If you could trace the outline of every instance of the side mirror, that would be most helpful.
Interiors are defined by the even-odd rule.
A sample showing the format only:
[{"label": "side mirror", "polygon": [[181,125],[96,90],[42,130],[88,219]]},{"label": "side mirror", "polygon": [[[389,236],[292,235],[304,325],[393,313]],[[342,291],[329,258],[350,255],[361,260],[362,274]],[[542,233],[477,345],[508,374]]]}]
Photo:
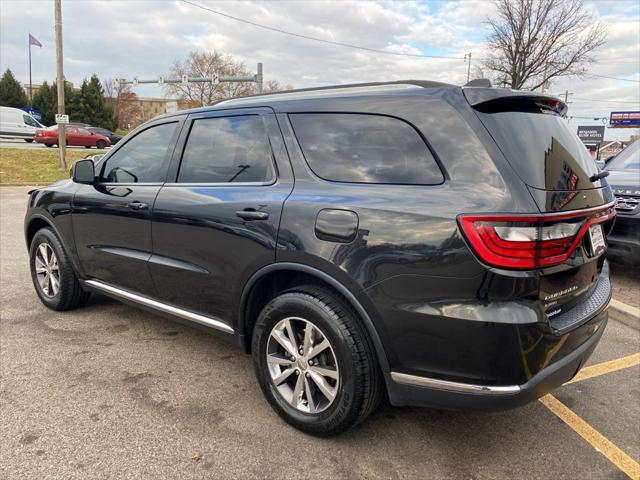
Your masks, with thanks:
[{"label": "side mirror", "polygon": [[75,183],[91,185],[95,184],[95,169],[93,161],[90,159],[84,159],[76,162],[73,166],[72,179]]}]

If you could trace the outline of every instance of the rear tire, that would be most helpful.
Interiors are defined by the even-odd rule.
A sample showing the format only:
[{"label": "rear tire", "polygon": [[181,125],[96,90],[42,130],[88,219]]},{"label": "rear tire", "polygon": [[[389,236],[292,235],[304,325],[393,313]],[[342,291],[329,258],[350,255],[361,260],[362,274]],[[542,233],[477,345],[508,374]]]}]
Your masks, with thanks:
[{"label": "rear tire", "polygon": [[52,229],[45,227],[36,232],[31,243],[29,252],[31,275],[35,290],[43,304],[53,310],[61,311],[73,309],[84,303],[89,298],[89,293],[83,290],[62,244]]},{"label": "rear tire", "polygon": [[84,147],[88,149],[92,147],[90,145],[86,145],[86,146]]},{"label": "rear tire", "polygon": [[49,148],[53,147],[53,144],[47,143],[45,143],[45,146]]},{"label": "rear tire", "polygon": [[[272,407],[286,422],[303,431],[316,436],[329,436],[343,432],[364,420],[378,405],[382,390],[382,379],[372,344],[353,309],[340,297],[328,289],[311,285],[296,287],[283,293],[269,302],[259,315],[252,335],[252,348],[256,374],[261,388]],[[291,348],[291,336],[296,345]],[[311,341],[305,340],[308,334]]]},{"label": "rear tire", "polygon": [[104,149],[106,146],[106,142],[102,140],[98,140],[96,143],[96,148],[100,149]]}]

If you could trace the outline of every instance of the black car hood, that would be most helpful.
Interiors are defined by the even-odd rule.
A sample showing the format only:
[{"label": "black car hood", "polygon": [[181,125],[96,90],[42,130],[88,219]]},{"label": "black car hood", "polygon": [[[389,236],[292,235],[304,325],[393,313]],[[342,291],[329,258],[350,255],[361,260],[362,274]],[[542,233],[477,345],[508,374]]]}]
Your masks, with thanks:
[{"label": "black car hood", "polygon": [[616,193],[623,193],[616,191],[621,189],[630,190],[627,194],[634,195],[640,195],[640,171],[636,170],[609,170],[610,174],[607,178],[608,183]]}]

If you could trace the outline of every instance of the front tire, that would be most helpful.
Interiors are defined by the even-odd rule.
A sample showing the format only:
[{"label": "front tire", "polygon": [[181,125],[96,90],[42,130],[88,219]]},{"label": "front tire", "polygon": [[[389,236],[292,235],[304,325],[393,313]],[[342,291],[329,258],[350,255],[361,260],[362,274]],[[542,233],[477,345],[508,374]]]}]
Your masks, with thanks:
[{"label": "front tire", "polygon": [[106,146],[106,142],[102,140],[98,140],[96,144],[96,148],[100,149],[104,149]]},{"label": "front tire", "polygon": [[39,230],[35,235],[31,243],[29,252],[30,256],[30,265],[32,281],[37,294],[44,305],[53,310],[61,311],[73,309],[85,302],[89,294],[83,290],[62,244],[51,228],[46,227]]},{"label": "front tire", "polygon": [[252,343],[255,371],[262,390],[271,405],[284,420],[298,429],[317,436],[328,436],[340,433],[363,421],[376,407],[380,399],[382,380],[372,345],[355,312],[341,297],[327,289],[314,286],[301,286],[287,291],[270,301],[261,312],[254,328]]},{"label": "front tire", "polygon": [[35,140],[31,139],[28,138],[23,140],[28,143],[31,143]]},{"label": "front tire", "polygon": [[49,148],[53,147],[53,144],[49,143],[45,143],[45,146]]}]

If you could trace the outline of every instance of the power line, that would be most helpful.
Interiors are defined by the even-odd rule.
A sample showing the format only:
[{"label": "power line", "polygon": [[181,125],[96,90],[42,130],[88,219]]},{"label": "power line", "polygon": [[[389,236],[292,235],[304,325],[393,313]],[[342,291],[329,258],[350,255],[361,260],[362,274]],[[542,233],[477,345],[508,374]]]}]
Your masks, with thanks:
[{"label": "power line", "polygon": [[595,102],[611,103],[620,104],[640,104],[640,101],[623,101],[609,100],[593,99],[578,97],[573,97],[573,99],[577,100]]},{"label": "power line", "polygon": [[230,15],[187,0],[181,0],[182,2],[217,15],[222,16],[240,22],[264,29],[275,32],[299,38],[344,47],[383,54],[390,55],[422,58],[441,59],[466,60],[462,57],[442,56],[394,52],[366,47],[352,44],[328,40],[296,33],[265,25]]},{"label": "power line", "polygon": [[[388,55],[418,58],[443,59],[460,60],[466,60],[467,56],[463,57],[443,56],[394,52],[357,45],[343,42],[333,41],[301,34],[262,24],[221,12],[188,0],[179,0],[184,3],[208,12],[239,22],[278,33],[317,42],[349,48]],[[640,80],[607,76],[596,74],[587,74],[587,76],[639,83]]]},{"label": "power line", "polygon": [[586,76],[603,78],[608,79],[631,82],[640,83],[640,80],[631,79],[625,78],[615,77],[589,73],[584,75],[586,75]]}]

